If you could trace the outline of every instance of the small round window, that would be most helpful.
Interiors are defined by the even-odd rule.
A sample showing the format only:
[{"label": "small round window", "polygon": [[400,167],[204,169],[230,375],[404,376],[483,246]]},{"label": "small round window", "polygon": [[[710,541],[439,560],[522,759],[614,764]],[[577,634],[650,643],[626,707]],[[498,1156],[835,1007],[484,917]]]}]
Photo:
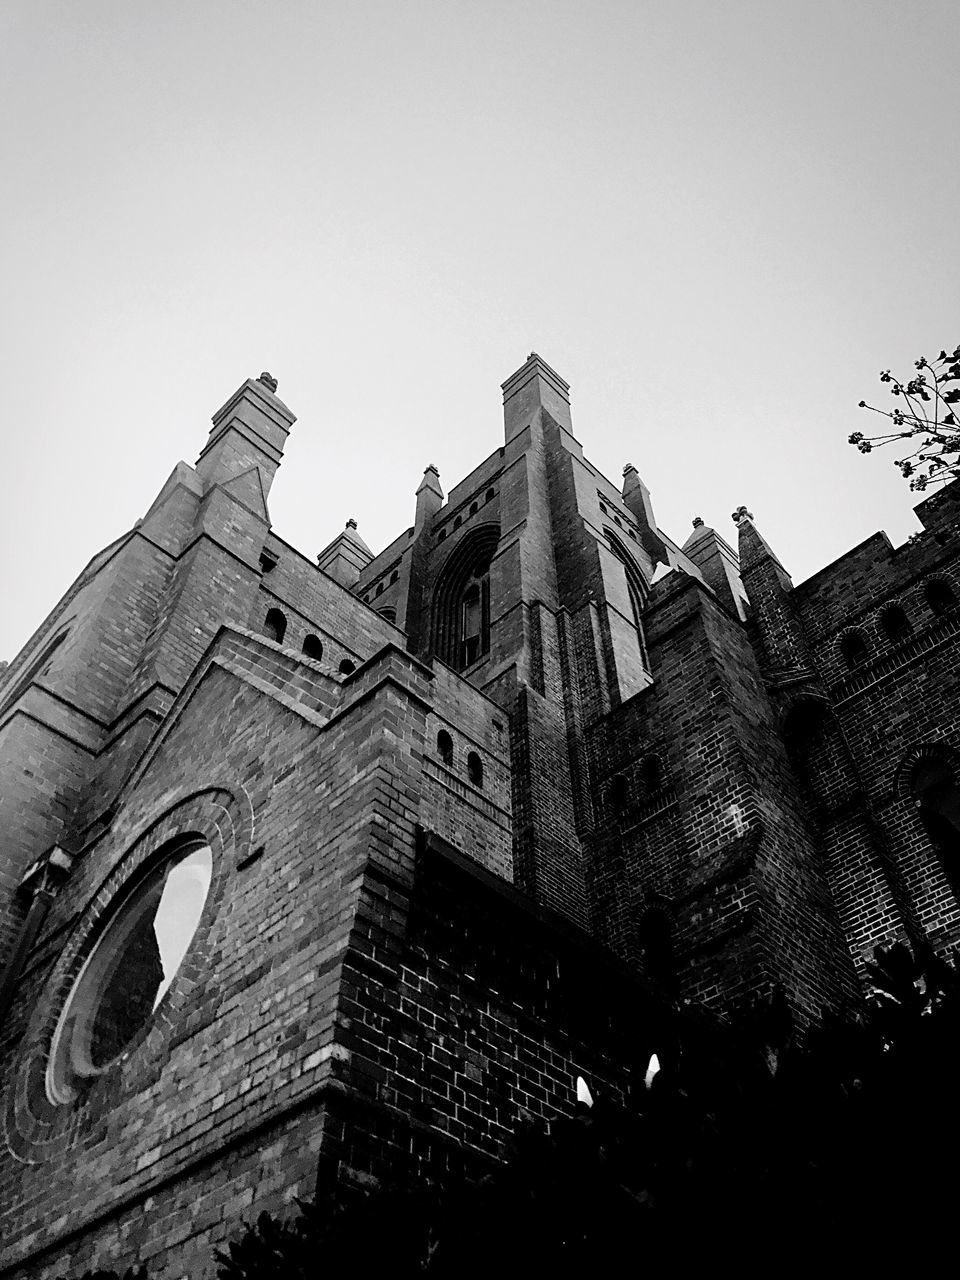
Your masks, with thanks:
[{"label": "small round window", "polygon": [[70,1101],[76,1094],[76,1085],[99,1075],[122,1056],[150,1020],[173,981],[198,926],[211,881],[212,857],[210,846],[198,838],[179,847],[136,882],[99,935],[68,996],[53,1036],[47,1075],[48,1092],[54,1101]]}]

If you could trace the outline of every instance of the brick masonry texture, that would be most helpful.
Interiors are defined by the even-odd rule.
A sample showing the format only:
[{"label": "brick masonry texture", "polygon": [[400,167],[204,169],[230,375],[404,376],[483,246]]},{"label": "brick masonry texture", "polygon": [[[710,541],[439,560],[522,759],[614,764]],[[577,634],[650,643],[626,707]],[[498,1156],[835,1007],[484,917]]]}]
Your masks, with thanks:
[{"label": "brick masonry texture", "polygon": [[[796,587],[748,513],[738,516],[739,557],[716,532],[699,528],[688,553],[657,527],[635,470],[622,492],[590,464],[574,434],[566,383],[535,354],[504,385],[505,440],[443,498],[435,472],[426,471],[409,527],[375,557],[356,539],[328,574],[272,531],[266,501],[294,417],[268,384],[248,379],[219,411],[196,468],[178,462],[143,520],[95,557],[7,670],[0,689],[0,1001],[0,1275],[41,1279],[145,1262],[161,1280],[213,1276],[213,1252],[263,1209],[279,1211],[329,1177],[364,1186],[410,1173],[482,1172],[523,1115],[547,1122],[573,1105],[578,1075],[615,1098],[635,1091],[683,999],[731,1012],[782,986],[803,1025],[861,1000],[864,965],[875,946],[901,940],[947,948],[960,939],[960,691],[958,685],[960,486],[954,484],[918,506],[925,531],[895,550],[880,533]],[[197,929],[169,990],[117,1059],[60,1103],[47,1090],[50,1045],[76,978],[125,896],[187,835],[209,844],[214,872]],[[434,651],[435,637],[466,627],[466,607],[449,585],[473,572],[489,602],[483,644],[466,670],[454,670]]]}]

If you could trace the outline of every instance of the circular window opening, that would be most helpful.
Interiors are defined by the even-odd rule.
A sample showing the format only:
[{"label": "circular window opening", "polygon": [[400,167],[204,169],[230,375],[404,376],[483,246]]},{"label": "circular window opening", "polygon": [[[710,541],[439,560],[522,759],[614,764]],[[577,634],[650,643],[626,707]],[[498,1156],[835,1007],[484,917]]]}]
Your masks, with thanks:
[{"label": "circular window opening", "polygon": [[209,845],[199,838],[179,847],[136,882],[98,936],[68,996],[53,1036],[46,1083],[51,1100],[64,1102],[76,1097],[76,1086],[97,1077],[121,1057],[150,1020],[173,981],[197,929],[212,877],[212,854]]}]

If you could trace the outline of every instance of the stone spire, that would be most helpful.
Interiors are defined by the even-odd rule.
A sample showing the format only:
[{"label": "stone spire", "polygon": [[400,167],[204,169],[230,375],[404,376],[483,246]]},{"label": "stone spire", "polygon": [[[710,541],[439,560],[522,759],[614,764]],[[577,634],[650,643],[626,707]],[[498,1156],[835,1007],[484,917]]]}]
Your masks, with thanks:
[{"label": "stone spire", "polygon": [[438,468],[431,462],[425,469],[422,480],[416,492],[416,511],[414,532],[417,537],[422,531],[429,526],[433,518],[443,505],[444,496],[440,481]]},{"label": "stone spire", "polygon": [[543,408],[559,426],[572,434],[572,422],[568,383],[535,352],[531,352],[524,364],[502,384],[504,410],[505,440],[508,444],[528,426]]},{"label": "stone spire", "polygon": [[356,584],[362,571],[373,559],[373,553],[357,532],[357,522],[351,517],[346,523],[345,529],[324,548],[317,556],[318,567],[329,576],[351,588]]},{"label": "stone spire", "polygon": [[697,516],[693,521],[693,531],[683,545],[682,550],[699,568],[705,581],[727,608],[731,609],[743,621],[747,615],[747,600],[740,574],[737,554],[722,536]]},{"label": "stone spire", "polygon": [[631,463],[627,463],[623,469],[622,497],[624,504],[637,521],[641,544],[655,562],[667,562],[668,558],[665,545],[659,533],[650,495],[650,491],[640,477],[636,467]]},{"label": "stone spire", "polygon": [[197,461],[196,471],[206,491],[216,484],[227,484],[256,474],[256,487],[261,490],[264,503],[281,460],[287,436],[296,417],[276,395],[277,381],[266,371],[257,379],[247,379],[213,416],[210,436]]},{"label": "stone spire", "polygon": [[785,672],[807,672],[810,666],[807,648],[792,602],[793,583],[788,573],[754,524],[753,514],[744,506],[740,506],[731,516],[738,529],[740,575],[750,603],[752,616],[757,624],[768,677]]}]

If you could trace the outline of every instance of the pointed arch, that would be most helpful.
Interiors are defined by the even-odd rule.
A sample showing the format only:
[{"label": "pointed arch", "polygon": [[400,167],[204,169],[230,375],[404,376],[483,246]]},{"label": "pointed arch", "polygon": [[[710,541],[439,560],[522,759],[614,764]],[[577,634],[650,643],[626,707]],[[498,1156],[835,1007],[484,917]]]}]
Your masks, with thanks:
[{"label": "pointed arch", "polygon": [[856,774],[838,722],[831,706],[825,697],[816,692],[802,692],[791,701],[780,718],[780,729],[790,762],[806,802],[822,817],[824,806],[830,807],[838,802],[841,797],[853,795],[858,789]]},{"label": "pointed arch", "polygon": [[499,525],[483,524],[466,534],[451,552],[439,574],[433,596],[433,651],[445,662],[458,671],[471,665],[490,651],[490,564],[499,542]]},{"label": "pointed arch", "polygon": [[916,808],[929,840],[941,864],[945,876],[956,897],[960,900],[960,755],[946,743],[917,744],[909,751],[895,774],[895,788],[903,798],[909,799]]},{"label": "pointed arch", "polygon": [[605,525],[603,530],[609,549],[621,564],[624,569],[635,624],[642,637],[642,615],[649,593],[649,588],[638,565],[619,536]]}]

